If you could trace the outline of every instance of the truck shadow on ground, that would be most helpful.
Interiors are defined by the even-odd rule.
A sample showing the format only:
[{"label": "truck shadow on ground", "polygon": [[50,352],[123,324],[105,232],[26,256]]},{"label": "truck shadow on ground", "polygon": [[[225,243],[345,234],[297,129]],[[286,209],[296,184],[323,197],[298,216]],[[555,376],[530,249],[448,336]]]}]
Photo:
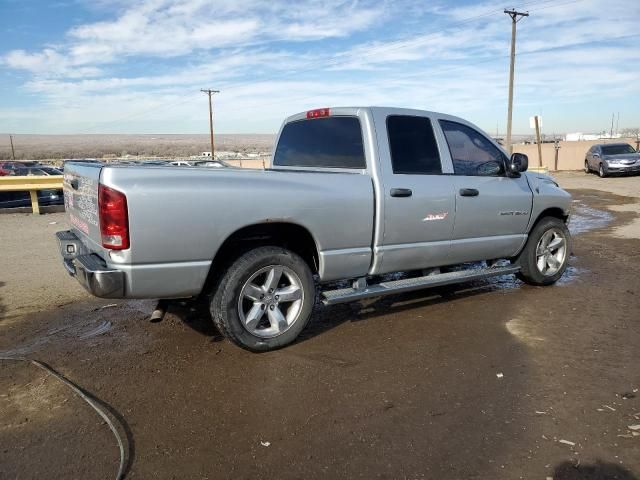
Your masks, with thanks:
[{"label": "truck shadow on ground", "polygon": [[357,322],[364,321],[378,317],[393,314],[400,314],[422,308],[474,297],[492,292],[497,289],[495,284],[482,281],[428,289],[374,298],[367,301],[361,301],[330,306],[318,304],[310,323],[298,338],[296,342],[302,342],[322,334],[347,322]]},{"label": "truck shadow on ground", "polygon": [[563,462],[555,467],[552,478],[555,480],[638,480],[638,477],[628,470],[616,464],[604,462],[598,459],[595,463],[576,466],[573,462]]},{"label": "truck shadow on ground", "polygon": [[[346,322],[358,322],[390,314],[397,314],[426,307],[487,294],[505,288],[501,281],[477,281],[449,286],[433,288],[375,298],[365,301],[361,301],[329,306],[318,303],[308,325],[295,342],[304,342],[331,330]],[[223,341],[224,337],[218,330],[211,319],[208,301],[196,300],[189,302],[177,302],[170,304],[168,311],[176,316],[186,325],[215,342]],[[516,279],[509,279],[509,288],[513,288]]]}]

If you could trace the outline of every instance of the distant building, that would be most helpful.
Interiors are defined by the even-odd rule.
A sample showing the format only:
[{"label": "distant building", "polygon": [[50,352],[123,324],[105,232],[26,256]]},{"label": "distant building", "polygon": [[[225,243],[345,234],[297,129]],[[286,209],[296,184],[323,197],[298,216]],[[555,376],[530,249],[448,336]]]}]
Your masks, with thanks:
[{"label": "distant building", "polygon": [[190,159],[195,160],[206,158],[211,158],[212,156],[211,152],[201,152],[201,154],[199,155],[194,155],[190,156]]},{"label": "distant building", "polygon": [[604,139],[608,139],[621,138],[620,134],[609,135],[605,133],[591,134],[586,134],[579,132],[574,133],[570,133],[566,134],[564,140],[567,141],[591,141]]}]

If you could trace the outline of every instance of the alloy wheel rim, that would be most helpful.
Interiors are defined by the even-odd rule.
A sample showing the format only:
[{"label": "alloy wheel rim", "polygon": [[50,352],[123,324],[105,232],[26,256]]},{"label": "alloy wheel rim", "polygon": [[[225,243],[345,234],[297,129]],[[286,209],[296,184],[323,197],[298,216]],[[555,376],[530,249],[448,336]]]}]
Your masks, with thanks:
[{"label": "alloy wheel rim", "polygon": [[291,328],[296,322],[300,316],[304,299],[304,292],[300,278],[292,269],[282,265],[272,265],[262,268],[250,276],[243,286],[238,301],[238,314],[244,328],[251,334],[261,338],[271,338],[282,334]]},{"label": "alloy wheel rim", "polygon": [[536,249],[536,265],[539,272],[545,276],[554,276],[563,266],[566,259],[567,240],[564,234],[560,229],[553,228],[546,231],[539,240]]}]

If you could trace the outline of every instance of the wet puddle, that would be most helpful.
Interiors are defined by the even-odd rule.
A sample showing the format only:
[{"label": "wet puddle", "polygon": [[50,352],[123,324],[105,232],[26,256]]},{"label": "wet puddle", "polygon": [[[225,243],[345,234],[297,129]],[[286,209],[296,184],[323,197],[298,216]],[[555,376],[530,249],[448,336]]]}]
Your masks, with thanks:
[{"label": "wet puddle", "polygon": [[79,343],[91,343],[100,342],[122,336],[127,337],[126,331],[116,328],[117,320],[123,317],[129,318],[133,320],[146,318],[149,306],[147,301],[130,301],[122,304],[111,304],[89,309],[79,312],[59,312],[58,325],[37,329],[23,342],[8,350],[0,350],[0,356],[11,357],[30,355],[43,349],[51,344]]},{"label": "wet puddle", "polygon": [[572,235],[575,235],[606,227],[614,218],[612,214],[606,211],[597,209],[590,207],[579,201],[574,201],[573,211],[569,225],[569,229]]}]

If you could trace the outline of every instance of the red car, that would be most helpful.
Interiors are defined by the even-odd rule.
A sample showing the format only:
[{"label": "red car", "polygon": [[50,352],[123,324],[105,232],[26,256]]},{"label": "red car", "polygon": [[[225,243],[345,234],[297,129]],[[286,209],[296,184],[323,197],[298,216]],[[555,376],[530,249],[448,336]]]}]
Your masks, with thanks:
[{"label": "red car", "polygon": [[27,167],[34,167],[37,163],[32,161],[22,162],[8,161],[0,162],[0,176],[4,176],[13,175],[14,170],[18,168]]},{"label": "red car", "polygon": [[0,176],[4,176],[11,175],[17,163],[13,162],[0,162]]}]

